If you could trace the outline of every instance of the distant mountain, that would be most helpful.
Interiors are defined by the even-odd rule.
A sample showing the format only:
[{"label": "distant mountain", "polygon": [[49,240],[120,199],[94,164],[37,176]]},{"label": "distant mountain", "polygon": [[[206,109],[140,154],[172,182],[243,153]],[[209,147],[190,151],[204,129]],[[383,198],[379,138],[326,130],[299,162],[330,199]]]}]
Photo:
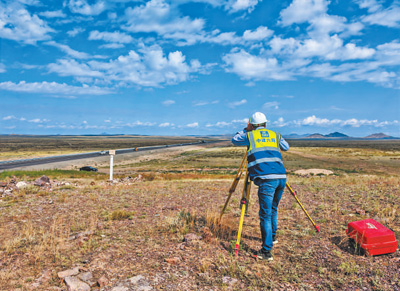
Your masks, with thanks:
[{"label": "distant mountain", "polygon": [[341,133],[339,132],[333,132],[335,133],[331,133],[327,135],[323,135],[326,137],[333,138],[349,138],[349,136]]},{"label": "distant mountain", "polygon": [[367,139],[395,139],[395,137],[390,136],[383,133],[374,133],[376,134],[372,134],[365,137]]},{"label": "distant mountain", "polygon": [[316,134],[312,134],[305,137],[307,139],[324,139],[327,137],[323,135],[318,133],[314,133]]}]

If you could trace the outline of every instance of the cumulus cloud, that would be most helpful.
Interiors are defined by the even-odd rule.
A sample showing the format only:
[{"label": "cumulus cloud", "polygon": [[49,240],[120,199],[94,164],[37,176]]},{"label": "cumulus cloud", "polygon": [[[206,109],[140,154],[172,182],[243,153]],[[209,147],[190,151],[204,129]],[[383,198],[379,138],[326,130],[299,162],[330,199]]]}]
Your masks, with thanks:
[{"label": "cumulus cloud", "polygon": [[199,123],[198,122],[194,122],[194,123],[187,124],[186,127],[191,128],[198,128],[199,127]]},{"label": "cumulus cloud", "polygon": [[259,26],[255,31],[247,30],[243,33],[243,38],[244,40],[253,41],[259,41],[267,38],[273,35],[273,31],[264,26]]},{"label": "cumulus cloud", "polygon": [[243,79],[248,80],[287,80],[291,79],[291,74],[286,71],[286,72],[281,69],[277,59],[272,57],[268,58],[261,56],[255,56],[243,50],[238,51],[240,52],[232,52],[227,54],[223,56],[223,60],[227,65],[225,69],[228,72],[234,73],[238,75]]},{"label": "cumulus cloud", "polygon": [[133,38],[129,35],[117,31],[113,32],[100,32],[96,30],[95,31],[91,31],[88,39],[91,40],[102,40],[107,42],[123,44],[129,43],[133,42]]},{"label": "cumulus cloud", "polygon": [[225,7],[223,8],[231,13],[239,12],[240,11],[247,10],[248,12],[252,12],[257,4],[263,0],[178,0],[174,2],[180,3],[193,2],[207,3],[210,4],[215,7]]},{"label": "cumulus cloud", "polygon": [[372,11],[370,8],[369,12],[373,12],[372,13],[362,18],[363,21],[367,23],[372,24],[390,27],[396,28],[400,28],[400,4],[398,1],[394,1],[391,5],[391,6],[385,9],[382,8],[382,6],[377,6],[379,5],[375,3],[374,5],[368,7],[373,7]]},{"label": "cumulus cloud", "polygon": [[159,124],[159,127],[163,128],[166,127],[174,127],[175,125],[175,124],[167,122]]},{"label": "cumulus cloud", "polygon": [[92,5],[88,4],[89,3],[85,0],[70,0],[66,3],[71,12],[88,16],[98,15],[100,14],[107,9],[106,2],[102,1],[98,1]]},{"label": "cumulus cloud", "polygon": [[74,37],[80,33],[84,32],[86,30],[80,27],[77,27],[69,31],[67,31],[67,33],[70,37]]},{"label": "cumulus cloud", "polygon": [[397,120],[389,121],[384,121],[361,119],[351,118],[346,120],[336,119],[319,118],[314,115],[308,117],[301,120],[297,120],[292,122],[294,124],[298,126],[317,126],[324,127],[333,126],[348,127],[346,126],[357,128],[363,126],[383,127],[390,125],[396,125],[399,123]]},{"label": "cumulus cloud", "polygon": [[36,15],[32,15],[23,7],[16,3],[6,3],[0,2],[0,38],[10,39],[15,41],[34,45],[37,41],[41,41],[50,39],[50,34],[55,32],[48,24]]},{"label": "cumulus cloud", "polygon": [[296,23],[301,23],[306,22],[326,12],[328,8],[329,1],[325,0],[293,0],[293,2],[285,9],[280,12],[281,24],[287,26]]},{"label": "cumulus cloud", "polygon": [[188,80],[193,72],[197,72],[202,73],[203,67],[197,60],[191,60],[189,64],[186,61],[186,57],[179,51],[169,52],[166,56],[160,46],[154,45],[149,47],[143,46],[138,50],[131,50],[128,55],[122,55],[115,59],[107,62],[95,61],[90,61],[86,63],[79,63],[74,60],[59,60],[57,63],[48,65],[49,71],[58,73],[59,75],[81,77],[93,77],[99,80],[109,82],[121,82],[120,85],[127,85],[134,84],[147,87],[158,87],[162,85],[174,84]]},{"label": "cumulus cloud", "polygon": [[112,94],[112,91],[108,89],[95,86],[89,86],[85,85],[81,86],[74,86],[68,85],[64,83],[48,82],[36,82],[28,83],[24,81],[17,83],[9,82],[0,82],[0,90],[29,93],[57,94],[88,95],[99,95]]},{"label": "cumulus cloud", "polygon": [[132,8],[127,8],[125,12],[127,21],[127,25],[123,28],[132,32],[155,32],[168,38],[179,39],[183,39],[191,43],[194,35],[202,31],[205,23],[203,19],[195,19],[193,20],[186,16],[182,18],[179,14],[177,9],[172,9],[169,4],[162,0],[151,0],[145,4]]}]

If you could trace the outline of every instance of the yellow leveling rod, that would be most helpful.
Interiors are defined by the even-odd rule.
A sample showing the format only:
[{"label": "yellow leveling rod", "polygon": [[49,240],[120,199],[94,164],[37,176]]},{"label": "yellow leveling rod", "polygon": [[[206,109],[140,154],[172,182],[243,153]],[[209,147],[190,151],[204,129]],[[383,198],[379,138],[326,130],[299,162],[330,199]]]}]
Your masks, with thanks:
[{"label": "yellow leveling rod", "polygon": [[316,225],[305,209],[297,197],[295,190],[294,192],[293,190],[287,182],[286,185],[286,186],[290,192],[295,198],[300,206],[307,216],[315,228],[316,228],[317,232],[320,232],[319,228],[320,227]]},{"label": "yellow leveling rod", "polygon": [[221,221],[223,215],[225,211],[230,199],[232,195],[235,191],[244,169],[247,168],[247,162],[246,160],[247,156],[247,152],[246,152],[243,158],[239,168],[236,174],[236,176],[229,190],[229,195],[221,212],[219,220]]},{"label": "yellow leveling rod", "polygon": [[247,205],[250,192],[250,185],[248,169],[247,169],[245,181],[241,203],[242,206],[240,219],[239,226],[237,241],[235,247],[235,257],[237,257],[238,256],[240,241],[243,223]]}]

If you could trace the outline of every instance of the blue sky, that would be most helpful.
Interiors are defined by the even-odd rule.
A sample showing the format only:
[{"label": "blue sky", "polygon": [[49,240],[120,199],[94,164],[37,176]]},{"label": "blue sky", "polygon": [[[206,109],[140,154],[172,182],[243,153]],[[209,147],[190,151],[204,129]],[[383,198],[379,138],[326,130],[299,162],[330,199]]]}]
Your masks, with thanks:
[{"label": "blue sky", "polygon": [[181,135],[194,134],[205,135],[233,133],[246,126],[247,118],[256,110],[265,113],[269,122],[267,126],[284,134],[327,133],[339,131],[356,137],[381,132],[400,137],[400,1],[362,0],[333,1],[317,0],[264,1],[258,0],[158,0],[146,1],[124,0],[75,0],[53,1],[24,0],[0,1],[0,134],[88,134],[111,133],[120,134]]}]

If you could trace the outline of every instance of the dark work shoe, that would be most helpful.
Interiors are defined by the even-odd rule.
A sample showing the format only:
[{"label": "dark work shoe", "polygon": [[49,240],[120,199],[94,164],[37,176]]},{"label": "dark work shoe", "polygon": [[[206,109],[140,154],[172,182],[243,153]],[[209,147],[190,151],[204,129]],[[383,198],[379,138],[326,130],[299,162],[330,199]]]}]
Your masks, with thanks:
[{"label": "dark work shoe", "polygon": [[272,255],[269,251],[264,251],[260,250],[256,253],[256,257],[261,260],[273,261],[271,260],[273,260],[273,256]]},{"label": "dark work shoe", "polygon": [[272,238],[273,244],[277,244],[278,242],[277,238],[275,237],[277,236],[273,236]]}]

